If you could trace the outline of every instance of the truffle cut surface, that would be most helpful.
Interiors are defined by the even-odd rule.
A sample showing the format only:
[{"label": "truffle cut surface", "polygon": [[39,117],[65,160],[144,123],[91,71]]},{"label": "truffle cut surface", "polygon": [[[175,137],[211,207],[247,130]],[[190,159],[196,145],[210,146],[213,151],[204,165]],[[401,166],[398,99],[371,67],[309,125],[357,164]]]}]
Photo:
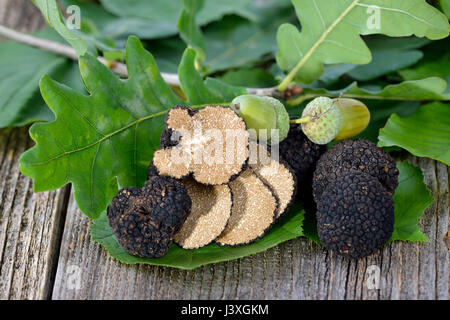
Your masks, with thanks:
[{"label": "truffle cut surface", "polygon": [[232,194],[233,199],[232,214],[225,229],[222,233],[216,240],[219,245],[232,246],[244,245],[252,242],[263,236],[271,226],[274,221],[277,212],[278,202],[270,188],[250,169],[246,169],[245,171],[229,184]]},{"label": "truffle cut surface", "polygon": [[231,192],[228,185],[218,185],[214,186],[201,184],[188,177],[183,182],[192,201],[192,205],[191,212],[179,232],[173,237],[175,242],[185,249],[194,249],[202,247],[208,244],[217,238],[223,231],[231,214],[232,202]]},{"label": "truffle cut surface", "polygon": [[[160,175],[170,176],[178,179],[186,177],[191,174],[196,181],[204,184],[217,185],[227,183],[244,169],[248,158],[248,135],[244,120],[237,115],[233,110],[219,106],[208,106],[202,109],[197,110],[181,107],[171,108],[166,117],[166,129],[161,136],[161,145],[166,147],[155,152],[153,162]],[[172,142],[176,140],[176,144],[167,141],[169,135]]]},{"label": "truffle cut surface", "polygon": [[250,149],[249,166],[260,179],[265,183],[270,186],[278,200],[278,207],[276,217],[278,219],[288,211],[296,195],[296,188],[297,184],[296,177],[293,171],[287,163],[280,159],[276,159],[275,155],[271,155],[267,147],[266,147],[253,141],[250,144]]}]

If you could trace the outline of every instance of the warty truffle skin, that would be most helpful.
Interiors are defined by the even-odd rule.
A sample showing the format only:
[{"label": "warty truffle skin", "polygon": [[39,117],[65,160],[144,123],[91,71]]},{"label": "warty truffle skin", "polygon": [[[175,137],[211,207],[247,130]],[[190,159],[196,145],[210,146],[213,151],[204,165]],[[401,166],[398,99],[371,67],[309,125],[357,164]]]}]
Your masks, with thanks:
[{"label": "warty truffle skin", "polygon": [[317,223],[319,238],[328,249],[334,250],[341,255],[355,259],[361,258],[369,255],[380,249],[392,235],[394,223],[394,204],[391,196],[385,189],[378,180],[367,174],[355,171],[349,171],[330,183],[325,189],[320,200],[317,205]]},{"label": "warty truffle skin", "polygon": [[190,212],[191,206],[191,200],[186,189],[180,182],[168,177],[151,177],[143,188],[135,188],[133,187],[121,189],[108,208],[107,213],[109,223],[120,245],[130,254],[148,258],[154,258],[164,256],[168,251],[172,242],[173,235],[179,231]]},{"label": "warty truffle skin", "polygon": [[327,149],[326,145],[319,145],[314,143],[307,138],[303,132],[300,124],[291,124],[287,138],[282,141],[279,145],[279,151],[281,156],[290,166],[294,171],[296,175],[298,183],[301,185],[311,177],[314,171],[316,162]]},{"label": "warty truffle skin", "polygon": [[391,196],[392,196],[398,184],[398,176],[399,172],[394,161],[389,154],[368,140],[359,139],[353,140],[345,140],[334,146],[324,154],[317,163],[313,181],[313,191],[314,199],[318,202],[325,188],[340,176],[344,175],[350,171],[359,171],[368,174],[377,179]]}]

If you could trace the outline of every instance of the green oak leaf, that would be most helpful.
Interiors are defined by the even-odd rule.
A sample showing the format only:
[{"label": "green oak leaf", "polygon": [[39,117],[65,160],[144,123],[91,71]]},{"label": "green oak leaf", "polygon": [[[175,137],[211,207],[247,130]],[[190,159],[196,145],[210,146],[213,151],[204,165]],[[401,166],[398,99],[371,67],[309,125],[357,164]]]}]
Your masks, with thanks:
[{"label": "green oak leaf", "polygon": [[13,42],[0,43],[0,127],[19,126],[37,120],[52,120],[52,113],[42,104],[31,106],[29,104],[38,91],[38,87],[39,79],[45,74],[51,73],[64,65],[65,59],[46,52]]},{"label": "green oak leaf", "polygon": [[[24,153],[20,159],[20,168],[24,174],[33,178],[35,192],[59,188],[70,182],[73,186],[75,200],[82,211],[91,218],[96,218],[107,206],[120,188],[126,186],[141,186],[145,181],[147,168],[154,152],[159,146],[159,137],[163,127],[163,117],[168,108],[178,104],[186,104],[176,96],[160,75],[152,55],[144,50],[138,38],[130,37],[127,44],[126,56],[129,80],[121,80],[94,57],[88,54],[79,58],[80,70],[83,80],[90,95],[86,96],[56,82],[45,76],[41,81],[41,90],[44,100],[56,116],[56,121],[48,123],[37,123],[31,127],[30,134],[37,145]],[[186,59],[180,66],[180,75],[189,100],[203,104],[227,102],[224,98],[229,99],[233,93],[241,94],[243,90],[215,81],[203,83],[193,66],[185,66],[196,58],[193,49],[188,49],[186,55],[192,59]],[[200,94],[191,97],[192,91]]]},{"label": "green oak leaf", "polygon": [[[102,5],[110,12],[117,16],[121,17],[120,22],[114,24],[119,31],[126,29],[139,31],[138,36],[146,39],[163,37],[176,34],[178,32],[177,27],[177,22],[183,7],[183,0],[154,0],[150,1],[146,0],[101,0]],[[199,26],[203,26],[213,21],[220,20],[225,14],[236,14],[248,18],[253,18],[253,14],[247,8],[252,0],[207,0],[197,16],[196,21]],[[113,28],[109,30],[113,33]]]},{"label": "green oak leaf", "polygon": [[198,105],[212,103],[216,103],[231,102],[234,97],[247,93],[245,88],[235,87],[222,82],[216,79],[207,78],[205,82],[195,68],[195,60],[196,54],[194,49],[186,49],[181,61],[178,72],[182,90],[188,96],[188,105]]},{"label": "green oak leaf", "polygon": [[55,0],[32,0],[34,4],[38,7],[46,21],[49,26],[57,31],[75,50],[78,56],[85,54],[88,49],[86,41],[76,34],[67,28],[61,17],[61,15],[57,4]]},{"label": "green oak leaf", "polygon": [[110,255],[114,258],[123,263],[130,264],[146,264],[172,267],[190,270],[208,264],[232,260],[258,253],[264,251],[281,243],[302,236],[303,234],[302,224],[304,212],[298,204],[295,204],[287,215],[275,224],[272,228],[265,236],[254,243],[238,247],[221,247],[214,243],[199,249],[191,250],[182,249],[174,243],[166,255],[160,258],[142,258],[128,254],[119,244],[112,231],[108,223],[107,217],[105,211],[91,226],[91,239],[103,245]]},{"label": "green oak leaf", "polygon": [[356,64],[368,64],[371,60],[371,53],[359,35],[378,34],[383,34],[393,37],[416,35],[418,37],[426,37],[430,39],[439,39],[449,36],[449,25],[447,17],[442,13],[422,0],[343,0],[339,1],[317,0],[292,0],[302,27],[301,33],[294,25],[288,24],[281,25],[277,34],[278,47],[277,60],[280,68],[290,72],[278,89],[284,90],[293,80],[304,83],[309,83],[319,78],[323,72],[323,64],[351,63]]},{"label": "green oak leaf", "polygon": [[234,70],[227,71],[223,76],[219,77],[220,80],[229,84],[237,86],[241,86],[249,88],[266,88],[275,86],[277,83],[276,79],[269,73],[261,69],[257,68],[251,68],[247,69],[243,67],[242,69]]},{"label": "green oak leaf", "polygon": [[347,73],[351,78],[361,81],[367,81],[372,80],[400,69],[409,67],[417,62],[423,57],[423,52],[417,49],[430,42],[430,39],[413,37],[399,38],[392,38],[381,36],[376,38],[367,40],[367,44],[372,54],[372,61],[368,64],[362,65],[358,65]]},{"label": "green oak leaf", "polygon": [[181,37],[186,44],[195,49],[197,56],[198,61],[202,62],[205,58],[205,45],[203,36],[199,26],[197,25],[196,21],[196,17],[197,13],[201,10],[204,4],[204,0],[183,0],[184,7],[182,10],[180,17],[178,21],[178,29]]},{"label": "green oak leaf", "polygon": [[411,153],[419,157],[426,157],[440,161],[450,166],[450,105],[439,102],[434,102],[420,107],[413,115],[405,118],[401,118],[395,114],[392,115],[384,128],[380,130],[379,141],[378,145],[383,147],[394,146],[398,146],[407,150]]},{"label": "green oak leaf", "polygon": [[448,0],[439,0],[440,5],[443,11],[450,20],[450,1]]},{"label": "green oak leaf", "polygon": [[423,49],[424,57],[420,62],[410,68],[398,71],[401,77],[405,80],[416,80],[428,77],[438,77],[446,79],[448,81],[450,78],[450,41],[446,40],[436,41],[427,46]]},{"label": "green oak leaf", "polygon": [[[32,122],[53,120],[54,116],[50,110],[45,104],[39,92],[39,81],[42,76],[46,74],[50,74],[61,82],[73,86],[82,91],[83,86],[75,63],[66,59],[53,54],[14,42],[0,43],[0,128],[25,125]],[[34,34],[39,37],[59,41],[64,41],[56,32],[50,29],[45,29]]]},{"label": "green oak leaf", "polygon": [[[394,231],[388,243],[395,240],[408,241],[428,241],[428,238],[419,229],[418,222],[424,211],[434,200],[423,181],[423,175],[420,169],[411,165],[406,161],[396,163],[399,170],[399,184],[393,196],[394,204]],[[317,243],[321,243],[318,236],[316,222],[314,214],[305,213],[304,230],[305,236]]]},{"label": "green oak leaf", "polygon": [[207,27],[204,33],[206,52],[206,60],[204,64],[208,69],[208,73],[212,73],[221,70],[237,67],[241,67],[259,60],[265,55],[276,51],[276,44],[274,40],[278,26],[283,23],[292,21],[294,17],[291,8],[267,8],[259,12],[257,24],[235,16],[226,16],[219,22],[214,23]]},{"label": "green oak leaf", "polygon": [[395,207],[394,231],[389,241],[401,240],[404,241],[428,241],[427,236],[421,232],[418,223],[419,220],[424,211],[435,200],[432,196],[423,181],[423,175],[420,169],[405,161],[397,164],[399,171],[399,184],[393,196]]},{"label": "green oak leaf", "polygon": [[378,100],[405,101],[441,101],[450,100],[450,94],[446,92],[447,82],[441,78],[435,77],[426,78],[426,79],[406,81],[396,84],[392,84],[388,85],[383,88],[362,88],[355,82],[345,88],[338,90],[329,90],[321,88],[304,88],[303,93],[294,99],[287,103],[292,106],[298,105],[307,100],[313,99],[319,96],[339,97],[342,93],[343,97],[359,99]]}]

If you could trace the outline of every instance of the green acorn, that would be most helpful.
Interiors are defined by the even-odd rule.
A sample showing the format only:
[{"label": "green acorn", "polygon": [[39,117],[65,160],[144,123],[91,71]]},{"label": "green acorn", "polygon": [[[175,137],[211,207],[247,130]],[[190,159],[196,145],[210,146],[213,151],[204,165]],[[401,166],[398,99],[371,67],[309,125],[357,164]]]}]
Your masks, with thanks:
[{"label": "green acorn", "polygon": [[327,97],[318,97],[309,103],[305,108],[300,119],[291,120],[291,123],[301,123],[303,132],[313,143],[324,145],[334,140],[336,141],[354,137],[363,131],[367,126],[370,120],[370,113],[367,107],[360,101],[353,99],[343,98],[331,99]]},{"label": "green acorn", "polygon": [[[266,96],[248,95],[242,95],[237,97],[232,101],[230,106],[237,114],[243,118],[246,123],[248,129],[254,129],[249,131],[252,138],[268,142],[269,143],[277,143],[286,138],[289,130],[289,116],[283,104],[278,100],[274,98]],[[278,134],[274,137],[271,136],[271,130],[278,129]]]}]

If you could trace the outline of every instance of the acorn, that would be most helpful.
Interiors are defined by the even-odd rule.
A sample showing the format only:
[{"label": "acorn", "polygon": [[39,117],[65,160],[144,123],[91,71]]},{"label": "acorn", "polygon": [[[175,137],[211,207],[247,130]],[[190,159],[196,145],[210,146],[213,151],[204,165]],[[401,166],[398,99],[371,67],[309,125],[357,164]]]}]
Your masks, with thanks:
[{"label": "acorn", "polygon": [[261,141],[274,144],[278,143],[286,138],[289,130],[289,116],[283,104],[278,100],[274,98],[266,96],[248,95],[242,95],[233,99],[230,106],[236,113],[244,119],[251,138]]},{"label": "acorn", "polygon": [[327,97],[318,97],[310,102],[305,108],[300,119],[291,120],[290,122],[301,124],[303,133],[314,143],[323,145],[333,141],[337,141],[356,136],[364,130],[368,126],[370,119],[370,113],[366,105],[356,99],[342,98],[331,99]]}]

